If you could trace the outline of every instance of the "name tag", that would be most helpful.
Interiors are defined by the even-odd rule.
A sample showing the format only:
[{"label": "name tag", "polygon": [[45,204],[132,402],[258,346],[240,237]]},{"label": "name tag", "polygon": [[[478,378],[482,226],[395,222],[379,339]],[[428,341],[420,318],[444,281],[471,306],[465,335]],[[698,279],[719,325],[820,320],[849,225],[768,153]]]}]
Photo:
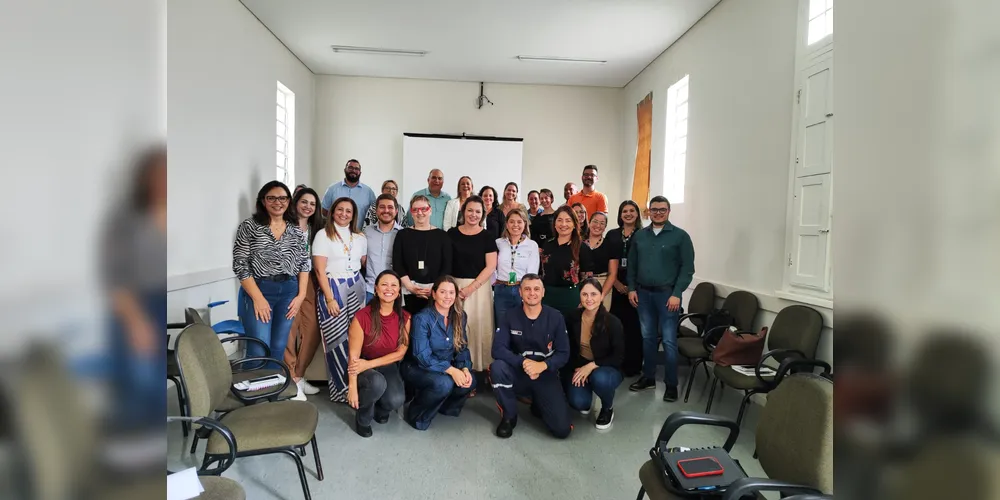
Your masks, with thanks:
[{"label": "name tag", "polygon": [[620,261],[620,267],[623,268],[627,267],[627,258],[622,258]]},{"label": "name tag", "polygon": [[511,330],[511,335],[515,335],[520,336],[522,335],[522,331],[516,330]]},{"label": "name tag", "polygon": [[422,261],[418,261],[418,268],[419,270],[423,270],[425,266],[424,261],[420,260]]}]

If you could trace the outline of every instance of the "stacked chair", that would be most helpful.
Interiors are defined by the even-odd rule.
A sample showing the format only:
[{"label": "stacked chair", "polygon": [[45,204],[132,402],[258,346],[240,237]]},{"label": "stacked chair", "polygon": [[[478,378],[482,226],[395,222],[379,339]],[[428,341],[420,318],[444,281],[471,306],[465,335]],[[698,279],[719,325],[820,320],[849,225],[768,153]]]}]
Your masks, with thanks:
[{"label": "stacked chair", "polygon": [[[677,338],[677,345],[679,354],[691,361],[691,367],[688,377],[685,393],[684,402],[688,402],[692,385],[699,366],[703,367],[707,378],[709,375],[706,363],[711,360],[711,354],[724,329],[716,328],[712,332],[698,331],[696,336],[685,336]],[[735,322],[735,326],[742,331],[748,331],[752,329],[754,320],[759,308],[759,302],[756,296],[749,292],[743,291],[734,291],[728,295],[722,304],[722,308],[731,314]],[[713,308],[709,305],[707,311],[698,313],[692,312],[681,316],[680,321],[704,321]],[[708,283],[700,283],[693,293],[698,294],[700,288]],[[714,301],[715,288],[711,285],[712,300]],[[696,295],[692,295],[690,302],[695,302]]]},{"label": "stacked chair", "polygon": [[[801,373],[787,376],[782,383],[770,393],[756,430],[756,442],[761,466],[768,478],[742,478],[728,487],[721,498],[725,500],[737,500],[743,498],[761,498],[761,491],[777,491],[784,495],[795,495],[802,500],[832,498],[833,486],[833,383],[829,378],[809,373]],[[649,498],[655,500],[703,497],[677,490],[664,476],[657,449],[661,442],[669,441],[675,431],[684,425],[704,425],[729,428],[729,436],[723,447],[729,453],[738,439],[740,428],[736,422],[725,417],[684,411],[672,414],[665,421],[650,453],[651,459],[643,464],[638,472],[641,485],[637,499]],[[701,443],[684,443],[690,447],[699,447]]]},{"label": "stacked chair", "polygon": [[[768,393],[777,388],[784,374],[813,370],[817,367],[823,368],[825,373],[830,373],[831,367],[825,362],[814,359],[823,325],[823,319],[819,312],[807,306],[801,305],[792,305],[781,310],[775,318],[769,330],[767,340],[768,352],[764,353],[756,367],[754,376],[744,375],[736,371],[730,366],[714,366],[714,379],[705,412],[710,413],[717,386],[736,388],[744,392],[736,420],[737,424],[741,424],[752,395]],[[774,377],[761,376],[761,370],[770,362],[779,364]],[[749,329],[744,330],[742,325],[738,325],[743,332],[752,333]]]},{"label": "stacked chair", "polygon": [[[257,394],[242,394],[233,388],[235,377],[221,341],[210,326],[199,324],[192,324],[184,329],[177,338],[175,351],[188,405],[187,414],[193,417],[205,417],[225,413],[217,420],[229,430],[235,443],[235,453],[231,453],[225,437],[222,433],[208,429],[207,444],[202,468],[206,469],[214,463],[223,463],[231,459],[268,454],[285,454],[294,460],[306,500],[311,498],[305,470],[300,455],[306,455],[306,445],[311,445],[315,461],[317,478],[322,482],[323,474],[315,434],[318,421],[318,409],[307,401],[267,401],[286,390],[291,380],[288,368],[282,362],[264,357],[241,358],[240,363],[278,362],[286,379],[285,385],[270,391],[265,389]],[[260,404],[241,405],[235,409],[226,405],[232,399],[252,403],[266,401]]]}]

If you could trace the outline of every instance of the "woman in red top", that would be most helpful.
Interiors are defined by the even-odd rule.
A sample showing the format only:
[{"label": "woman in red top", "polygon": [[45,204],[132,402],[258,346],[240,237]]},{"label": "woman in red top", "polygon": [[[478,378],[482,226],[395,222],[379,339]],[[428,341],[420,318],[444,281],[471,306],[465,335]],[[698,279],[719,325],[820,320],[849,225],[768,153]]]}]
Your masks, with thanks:
[{"label": "woman in red top", "polygon": [[407,350],[410,326],[410,314],[403,310],[400,291],[401,283],[398,275],[388,269],[378,275],[375,282],[375,295],[366,307],[358,311],[349,328],[348,404],[357,411],[355,421],[356,432],[364,438],[372,435],[371,423],[372,419],[379,423],[387,423],[390,412],[403,407],[405,394],[403,382],[399,372],[398,363],[404,356]]}]

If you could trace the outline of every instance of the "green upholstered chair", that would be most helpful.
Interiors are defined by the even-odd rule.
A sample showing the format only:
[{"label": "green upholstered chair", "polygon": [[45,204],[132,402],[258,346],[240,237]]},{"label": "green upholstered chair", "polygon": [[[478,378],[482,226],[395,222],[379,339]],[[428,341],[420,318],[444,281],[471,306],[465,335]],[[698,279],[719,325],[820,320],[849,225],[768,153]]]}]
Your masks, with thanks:
[{"label": "green upholstered chair", "polygon": [[[760,464],[768,478],[743,478],[730,485],[722,500],[737,500],[747,495],[762,499],[760,491],[778,491],[784,494],[833,495],[833,382],[828,378],[808,373],[789,375],[770,393],[756,430],[756,442]],[[647,497],[653,500],[680,498],[696,498],[677,491],[665,482],[660,466],[652,459],[642,465],[639,472],[641,486],[637,500]],[[686,412],[679,412],[667,418],[664,429],[671,423],[674,430],[684,424],[721,426],[731,430],[724,448],[729,451],[738,438],[739,427],[735,421],[719,416]],[[703,447],[705,443],[676,443],[691,447]],[[663,436],[663,430],[654,447],[662,440],[668,440],[670,435]]]},{"label": "green upholstered chair", "polygon": [[[305,445],[311,445],[316,465],[317,478],[323,481],[323,473],[314,432],[318,422],[318,410],[310,402],[292,401],[277,401],[245,406],[229,411],[218,420],[231,431],[236,443],[236,458],[276,453],[289,455],[295,462],[306,500],[311,498],[305,471],[299,453],[305,455]],[[234,377],[224,349],[214,331],[206,325],[193,324],[184,329],[178,337],[175,349],[189,405],[189,415],[194,417],[209,416],[216,412],[234,390],[232,386]],[[203,467],[225,459],[228,455],[228,445],[220,432],[211,432],[208,437]],[[264,357],[244,358],[242,362],[254,362],[269,359]],[[291,379],[287,367],[281,364],[288,385]]]},{"label": "green upholstered chair", "polygon": [[[768,350],[758,363],[754,375],[743,375],[729,366],[714,366],[714,379],[705,412],[710,412],[717,386],[733,388],[744,392],[736,420],[738,424],[742,422],[750,398],[755,394],[767,393],[777,386],[783,374],[804,370],[813,370],[817,367],[823,367],[828,374],[831,369],[830,364],[814,359],[823,325],[823,319],[819,312],[807,306],[801,305],[792,305],[781,310],[776,316],[768,332],[767,341]],[[772,361],[778,364],[778,375],[774,377],[762,376],[760,370]]]},{"label": "green upholstered chair", "polygon": [[[715,285],[709,282],[701,282],[694,289],[688,303],[685,314],[681,316],[678,328],[678,337],[698,337],[701,335],[705,317],[714,309],[715,301]],[[688,321],[694,328],[684,325],[684,321]]]},{"label": "green upholstered chair", "polygon": [[[706,363],[711,359],[711,352],[724,330],[719,327],[710,332],[699,331],[699,336],[690,337],[678,337],[677,342],[678,353],[689,360],[691,367],[686,384],[684,402],[688,401],[696,370],[700,366],[705,370],[706,377],[710,377]],[[737,327],[744,332],[752,329],[754,319],[759,309],[759,302],[756,296],[749,292],[738,290],[729,294],[723,302],[722,308],[731,314]],[[704,318],[708,314],[700,314]],[[714,297],[714,285],[712,293]]]},{"label": "green upholstered chair", "polygon": [[236,446],[235,439],[230,430],[219,422],[205,417],[198,418],[167,416],[167,423],[177,421],[191,424],[195,424],[219,433],[225,441],[228,448],[226,458],[219,461],[219,466],[211,470],[204,469],[198,470],[199,480],[205,490],[195,499],[202,500],[246,500],[246,493],[240,484],[233,480],[219,475],[231,466],[236,457]]}]

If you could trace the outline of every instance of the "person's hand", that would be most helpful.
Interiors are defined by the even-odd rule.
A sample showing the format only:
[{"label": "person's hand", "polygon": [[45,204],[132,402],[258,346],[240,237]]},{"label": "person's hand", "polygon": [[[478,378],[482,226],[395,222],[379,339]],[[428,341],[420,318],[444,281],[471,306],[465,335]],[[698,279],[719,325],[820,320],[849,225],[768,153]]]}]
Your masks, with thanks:
[{"label": "person's hand", "polygon": [[358,391],[355,385],[351,385],[349,388],[348,397],[348,403],[350,407],[356,410],[359,409],[359,402]]},{"label": "person's hand", "polygon": [[429,299],[431,295],[432,291],[431,288],[427,287],[419,287],[418,290],[418,296],[425,299]]},{"label": "person's hand", "polygon": [[449,376],[451,376],[456,386],[461,387],[467,387],[467,385],[463,385],[466,383],[466,377],[464,372],[454,367],[450,367],[446,372]]},{"label": "person's hand", "polygon": [[526,359],[522,366],[526,374],[533,380],[537,378],[542,373],[547,369],[547,364],[544,362],[539,362],[527,359]]},{"label": "person's hand", "polygon": [[478,289],[472,284],[461,289],[459,295],[462,300],[466,300],[470,296]]},{"label": "person's hand", "polygon": [[575,370],[572,380],[572,384],[577,387],[583,387],[587,381],[589,377],[592,372],[596,367],[596,365],[588,364]]},{"label": "person's hand", "polygon": [[675,296],[671,296],[668,300],[666,304],[668,311],[675,312],[680,310],[681,303],[681,299]]},{"label": "person's hand", "polygon": [[271,308],[266,299],[262,296],[258,298],[253,299],[254,312],[256,319],[264,323],[269,323],[271,318]]},{"label": "person's hand", "polygon": [[461,387],[466,388],[471,387],[472,383],[473,377],[471,373],[468,368],[463,368],[463,370],[462,371],[466,378],[466,383]]},{"label": "person's hand", "polygon": [[288,307],[288,311],[285,319],[291,319],[295,317],[298,313],[305,298],[305,295],[296,295],[290,303]]},{"label": "person's hand", "polygon": [[637,307],[638,305],[638,297],[637,292],[631,290],[628,294],[629,301],[633,307]]},{"label": "person's hand", "polygon": [[327,297],[325,300],[327,309],[331,316],[335,317],[340,314],[340,307],[337,302],[335,298],[331,297]]},{"label": "person's hand", "polygon": [[628,291],[627,286],[618,281],[615,281],[614,285],[613,285],[615,290],[619,293],[624,295],[628,293]]},{"label": "person's hand", "polygon": [[145,317],[132,322],[128,328],[128,336],[130,344],[134,352],[144,357],[152,355],[157,352],[157,348],[155,340],[157,336],[151,323]]},{"label": "person's hand", "polygon": [[348,375],[357,375],[371,368],[371,362],[367,360],[359,359],[354,359],[349,362],[348,369]]}]

